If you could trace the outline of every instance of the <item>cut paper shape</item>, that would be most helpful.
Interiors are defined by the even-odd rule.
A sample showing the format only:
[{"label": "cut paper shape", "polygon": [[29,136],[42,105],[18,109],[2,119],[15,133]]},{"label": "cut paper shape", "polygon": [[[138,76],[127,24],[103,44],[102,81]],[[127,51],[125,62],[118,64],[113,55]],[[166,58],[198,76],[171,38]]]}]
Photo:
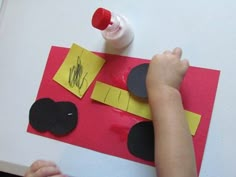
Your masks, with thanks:
[{"label": "cut paper shape", "polygon": [[[148,102],[142,101],[135,98],[130,95],[128,91],[119,88],[97,81],[94,88],[93,92],[91,96],[92,99],[105,104],[111,106],[138,116],[151,120],[151,111]],[[198,126],[200,121],[201,115],[188,111],[185,110],[185,114],[189,127],[191,134],[191,135],[195,135]]]},{"label": "cut paper shape", "polygon": [[76,106],[73,103],[69,102],[56,102],[56,106],[58,107],[59,112],[59,116],[56,120],[56,123],[51,127],[49,131],[53,134],[58,136],[62,136],[66,135],[71,132],[76,128],[78,120],[78,114]]},{"label": "cut paper shape", "polygon": [[187,120],[190,131],[192,135],[195,135],[201,119],[201,115],[188,111],[185,110],[185,116]]},{"label": "cut paper shape", "polygon": [[136,98],[131,95],[129,95],[129,105],[127,111],[128,112],[135,115],[148,119],[152,119],[151,116],[151,112],[150,107],[148,103],[148,102],[136,99]]},{"label": "cut paper shape", "polygon": [[129,152],[135,156],[144,160],[154,162],[154,129],[152,121],[145,121],[135,124],[130,130],[128,136],[127,144]]},{"label": "cut paper shape", "polygon": [[128,75],[127,82],[127,86],[128,90],[132,95],[137,97],[141,99],[146,99],[148,98],[146,86],[146,77],[149,65],[150,64],[145,63],[140,65],[139,65],[133,68]]},{"label": "cut paper shape", "polygon": [[84,94],[101,69],[105,62],[106,61],[102,58],[83,48],[75,44],[73,44],[63,63],[55,75],[53,79],[62,86],[80,98],[82,98]]},{"label": "cut paper shape", "polygon": [[147,119],[151,119],[151,115],[149,106],[147,102],[137,101],[137,99],[133,98],[128,91],[109,85],[101,82],[97,81],[94,88],[93,92],[91,96],[92,99],[119,109],[133,114]]},{"label": "cut paper shape", "polygon": [[40,132],[45,132],[47,131],[55,124],[58,111],[57,107],[54,101],[48,98],[42,98],[44,99],[40,99],[34,102],[30,109],[29,114],[29,122],[33,128]]},{"label": "cut paper shape", "polygon": [[43,99],[38,99],[31,107],[29,113],[29,121],[32,127],[36,130],[40,132],[44,132],[48,131],[57,136],[61,136],[66,135],[73,131],[76,128],[78,119],[78,114],[76,106],[73,103],[69,102],[54,102],[52,99],[48,98],[41,98]]},{"label": "cut paper shape", "polygon": [[[78,109],[79,107],[79,122],[73,132],[63,137],[56,136],[49,132],[42,133],[36,130],[29,124],[27,130],[28,133],[48,138],[72,145],[77,146],[109,155],[119,158],[125,159],[142,164],[154,166],[153,162],[147,161],[136,157],[130,153],[127,147],[127,141],[129,130],[137,123],[145,120],[139,116],[136,116],[127,112],[98,103],[90,98],[97,80],[122,89],[127,90],[126,83],[128,74],[132,68],[141,64],[151,62],[147,59],[146,59],[115,55],[104,53],[95,53],[107,61],[84,95],[82,100],[80,99],[60,85],[52,79],[64,61],[70,49],[56,46],[52,46],[45,67],[36,99],[46,98],[49,97],[54,100],[59,101],[67,100],[75,104]],[[201,115],[201,120],[196,133],[192,138],[195,152],[197,171],[200,172],[201,164],[205,148],[210,123],[213,118],[212,114],[216,92],[220,74],[219,70],[190,66],[181,85],[180,91],[184,109],[197,113]],[[78,159],[82,164],[84,159]]]}]

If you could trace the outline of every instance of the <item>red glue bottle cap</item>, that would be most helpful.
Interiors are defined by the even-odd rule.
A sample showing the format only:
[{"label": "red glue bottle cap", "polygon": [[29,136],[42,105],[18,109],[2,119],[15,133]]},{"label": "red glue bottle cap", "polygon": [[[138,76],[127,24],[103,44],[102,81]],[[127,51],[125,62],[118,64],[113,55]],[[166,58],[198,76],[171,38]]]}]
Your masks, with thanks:
[{"label": "red glue bottle cap", "polygon": [[111,13],[110,11],[103,8],[98,8],[94,13],[92,19],[92,26],[100,30],[105,30],[110,23],[111,21]]}]

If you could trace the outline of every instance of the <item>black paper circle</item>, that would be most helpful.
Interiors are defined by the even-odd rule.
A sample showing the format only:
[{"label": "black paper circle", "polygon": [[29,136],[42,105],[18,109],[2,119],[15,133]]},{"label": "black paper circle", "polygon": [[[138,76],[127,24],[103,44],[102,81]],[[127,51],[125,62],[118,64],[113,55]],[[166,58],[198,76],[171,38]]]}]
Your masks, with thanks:
[{"label": "black paper circle", "polygon": [[133,95],[139,98],[143,99],[147,99],[148,95],[147,96],[146,83],[146,77],[149,65],[150,64],[145,63],[137,66],[132,69],[128,75],[127,82],[127,87],[129,92]]},{"label": "black paper circle", "polygon": [[58,108],[53,100],[52,100],[48,98],[44,98],[38,100],[31,106],[29,114],[29,121],[31,126],[35,129],[40,132],[44,132],[49,130],[55,123],[58,116]]},{"label": "black paper circle", "polygon": [[60,111],[59,112],[59,116],[57,119],[56,123],[50,130],[50,132],[54,134],[54,135],[61,136],[65,135],[69,133],[76,128],[77,123],[78,119],[78,114],[76,106],[73,103],[69,102],[58,102],[56,103]]},{"label": "black paper circle", "polygon": [[76,105],[71,102],[54,102],[52,99],[48,98],[43,98],[38,100],[31,106],[29,114],[29,122],[32,127],[36,130],[40,132],[44,132],[49,131],[53,134],[57,136],[61,136],[66,135],[75,129],[77,125],[78,119],[78,111]]},{"label": "black paper circle", "polygon": [[150,121],[144,121],[134,125],[130,130],[128,136],[128,141],[127,143],[129,152],[135,156],[144,160],[151,161],[153,162],[154,160],[154,132],[153,123]]}]

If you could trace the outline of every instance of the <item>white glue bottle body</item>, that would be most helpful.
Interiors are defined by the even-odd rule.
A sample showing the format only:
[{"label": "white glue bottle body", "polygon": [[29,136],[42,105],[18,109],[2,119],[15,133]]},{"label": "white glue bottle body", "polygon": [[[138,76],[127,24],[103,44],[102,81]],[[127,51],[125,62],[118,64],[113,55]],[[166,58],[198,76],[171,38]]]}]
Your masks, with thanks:
[{"label": "white glue bottle body", "polygon": [[129,23],[125,17],[114,13],[110,11],[103,8],[98,8],[94,13],[92,19],[92,26],[102,31],[102,35],[107,42],[109,44],[113,47],[119,49],[126,47],[131,43],[134,37],[134,35]]}]

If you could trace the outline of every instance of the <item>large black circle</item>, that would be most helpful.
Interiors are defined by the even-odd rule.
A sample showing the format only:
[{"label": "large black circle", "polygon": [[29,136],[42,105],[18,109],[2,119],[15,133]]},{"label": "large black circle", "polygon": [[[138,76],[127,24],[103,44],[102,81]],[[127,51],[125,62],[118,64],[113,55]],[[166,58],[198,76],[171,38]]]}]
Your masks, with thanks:
[{"label": "large black circle", "polygon": [[49,130],[55,123],[58,116],[57,114],[58,112],[58,108],[53,100],[52,100],[48,98],[42,98],[44,99],[40,99],[35,102],[34,103],[31,107],[29,113],[29,122],[31,126],[35,129],[40,132],[44,132]]},{"label": "large black circle", "polygon": [[145,63],[137,66],[132,69],[128,75],[127,82],[127,87],[130,93],[135,96],[142,99],[147,99],[148,95],[147,96],[146,81],[146,77],[149,65],[150,64]]},{"label": "large black circle", "polygon": [[129,152],[135,156],[142,159],[149,161],[154,161],[154,132],[153,123],[150,121],[144,121],[134,125],[130,130],[129,134],[128,135],[128,141],[127,143]]},{"label": "large black circle", "polygon": [[59,112],[58,116],[56,120],[56,123],[51,127],[49,131],[55,135],[60,136],[66,135],[67,134],[74,130],[76,128],[78,119],[78,112],[76,107],[73,103],[69,102],[56,102],[56,106],[58,107]]}]

